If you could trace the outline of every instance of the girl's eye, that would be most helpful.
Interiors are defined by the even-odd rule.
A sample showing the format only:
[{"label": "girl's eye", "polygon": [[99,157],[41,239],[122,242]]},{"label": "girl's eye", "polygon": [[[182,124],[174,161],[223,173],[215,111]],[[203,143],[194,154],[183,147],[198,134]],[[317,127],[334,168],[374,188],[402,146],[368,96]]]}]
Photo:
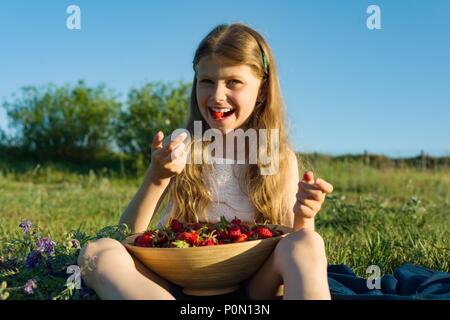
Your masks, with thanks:
[{"label": "girl's eye", "polygon": [[232,80],[231,81],[230,79],[229,84],[233,85],[237,85],[243,83],[241,81],[234,79]]},{"label": "girl's eye", "polygon": [[[227,83],[228,86],[235,86],[243,83],[239,80],[233,79],[231,81],[230,79]],[[214,84],[214,82],[212,80],[208,79],[202,79],[201,78],[200,83],[205,84]]]}]

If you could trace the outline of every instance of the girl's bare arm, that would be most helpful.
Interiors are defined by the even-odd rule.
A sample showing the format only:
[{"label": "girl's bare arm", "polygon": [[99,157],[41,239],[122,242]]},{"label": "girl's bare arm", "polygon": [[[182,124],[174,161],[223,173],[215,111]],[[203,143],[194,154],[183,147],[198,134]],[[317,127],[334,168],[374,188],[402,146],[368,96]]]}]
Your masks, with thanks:
[{"label": "girl's bare arm", "polygon": [[152,154],[151,163],[146,173],[142,184],[124,212],[121,217],[120,223],[126,223],[133,233],[141,232],[146,230],[154,214],[163,200],[168,189],[169,184],[172,177],[179,174],[183,171],[186,164],[186,152],[183,141],[186,137],[185,133],[180,134],[173,140],[165,139],[166,143],[163,143],[164,135],[161,131],[154,136],[152,147]]},{"label": "girl's bare arm", "polygon": [[123,213],[120,219],[120,223],[126,223],[133,233],[142,232],[146,230],[155,212],[157,211],[167,192],[170,179],[161,180],[153,176],[150,167],[146,174],[143,182],[131,201]]}]

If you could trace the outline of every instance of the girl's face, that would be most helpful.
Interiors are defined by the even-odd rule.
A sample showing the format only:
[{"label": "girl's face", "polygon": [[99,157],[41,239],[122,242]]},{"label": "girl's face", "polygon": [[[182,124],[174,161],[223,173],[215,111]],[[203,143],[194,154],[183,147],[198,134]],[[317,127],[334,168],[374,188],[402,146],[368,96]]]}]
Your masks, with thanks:
[{"label": "girl's face", "polygon": [[197,87],[196,91],[198,106],[203,117],[211,128],[215,128],[220,130],[225,133],[232,129],[240,128],[250,116],[254,110],[259,91],[261,80],[255,77],[250,67],[246,65],[228,66],[221,62],[218,58],[205,57],[199,60],[197,67]]}]

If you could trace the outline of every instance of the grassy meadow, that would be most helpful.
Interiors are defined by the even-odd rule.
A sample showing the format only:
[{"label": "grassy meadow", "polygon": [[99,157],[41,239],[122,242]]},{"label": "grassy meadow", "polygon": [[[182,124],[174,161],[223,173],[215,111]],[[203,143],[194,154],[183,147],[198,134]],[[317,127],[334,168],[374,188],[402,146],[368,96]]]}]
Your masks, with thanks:
[{"label": "grassy meadow", "polygon": [[[366,270],[369,265],[379,265],[383,274],[391,273],[401,264],[412,263],[438,270],[450,271],[450,171],[448,167],[437,169],[393,168],[378,168],[367,165],[360,161],[336,161],[331,158],[324,160],[301,157],[300,170],[312,169],[316,175],[332,183],[335,191],[328,197],[316,221],[316,230],[324,237],[329,264],[346,264],[360,276],[367,277]],[[22,231],[18,226],[22,219],[29,219],[52,237],[57,243],[68,231],[79,228],[88,234],[94,234],[104,226],[117,224],[120,216],[141,183],[142,175],[127,176],[107,169],[78,171],[57,164],[18,166],[18,164],[0,163],[0,253],[8,239],[21,236]],[[156,223],[160,211],[151,222]]]}]

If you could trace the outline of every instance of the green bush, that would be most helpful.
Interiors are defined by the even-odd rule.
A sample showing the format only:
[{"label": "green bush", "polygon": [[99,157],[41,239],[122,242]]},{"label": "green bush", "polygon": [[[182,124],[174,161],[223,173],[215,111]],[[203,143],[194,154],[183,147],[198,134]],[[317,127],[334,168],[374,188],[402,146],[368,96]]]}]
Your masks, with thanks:
[{"label": "green bush", "polygon": [[111,146],[114,140],[114,121],[117,117],[120,105],[117,101],[112,91],[108,90],[102,85],[92,88],[88,87],[83,81],[79,81],[74,87],[68,85],[58,86],[50,84],[42,88],[31,86],[22,88],[19,96],[11,101],[7,101],[3,104],[13,125],[17,130],[16,142],[23,152],[39,159],[68,160],[79,162],[97,158],[96,156],[110,152]]},{"label": "green bush", "polygon": [[161,129],[166,135],[178,128],[186,126],[189,108],[189,100],[191,88],[191,84],[180,82],[176,85],[157,82],[159,83],[149,83],[140,88],[135,88],[131,90],[128,96],[127,109],[122,111],[119,116],[117,123],[117,143],[122,152],[145,161],[150,158],[150,147],[154,135]]}]

